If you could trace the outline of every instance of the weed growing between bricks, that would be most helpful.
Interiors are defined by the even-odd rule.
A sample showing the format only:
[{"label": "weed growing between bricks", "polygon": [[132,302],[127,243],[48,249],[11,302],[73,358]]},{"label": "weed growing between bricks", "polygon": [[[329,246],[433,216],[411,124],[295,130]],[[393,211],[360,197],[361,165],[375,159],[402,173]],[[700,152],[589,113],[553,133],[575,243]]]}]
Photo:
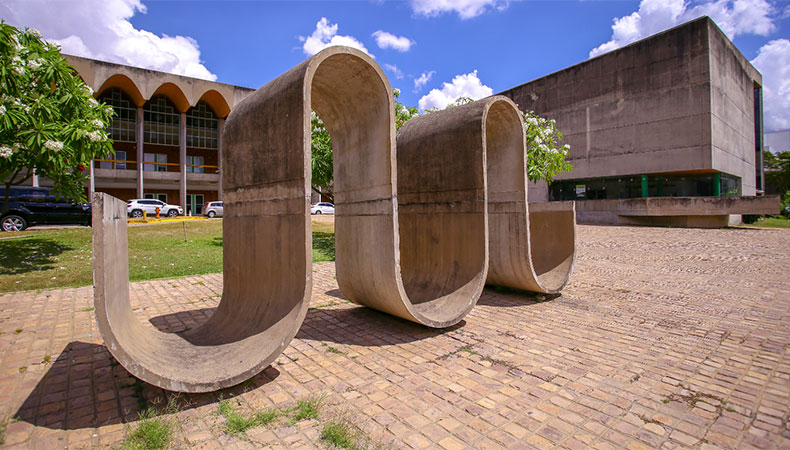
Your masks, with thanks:
[{"label": "weed growing between bricks", "polygon": [[271,424],[281,418],[287,418],[287,424],[292,425],[303,420],[318,419],[320,411],[325,401],[325,395],[314,395],[302,400],[299,400],[295,406],[290,408],[271,408],[260,412],[256,412],[249,416],[245,416],[236,410],[236,405],[230,400],[221,400],[218,406],[218,413],[226,419],[225,430],[230,433],[236,435],[241,434],[252,428]]},{"label": "weed growing between bricks", "polygon": [[132,431],[127,431],[127,438],[115,449],[120,450],[162,450],[168,448],[173,437],[176,418],[172,417],[168,418],[160,415],[153,409],[148,409],[140,414],[140,421],[136,429]]}]

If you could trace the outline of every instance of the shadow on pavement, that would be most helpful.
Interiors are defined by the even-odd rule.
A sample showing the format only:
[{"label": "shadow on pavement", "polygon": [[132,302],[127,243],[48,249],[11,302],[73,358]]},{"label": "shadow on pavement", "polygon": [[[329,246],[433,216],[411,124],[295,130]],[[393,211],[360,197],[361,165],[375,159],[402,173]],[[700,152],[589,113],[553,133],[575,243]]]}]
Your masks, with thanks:
[{"label": "shadow on pavement", "polygon": [[255,389],[276,379],[281,373],[271,365],[252,378],[236,386],[211,393],[199,394],[185,394],[169,392],[135,378],[114,359],[105,346],[77,341],[69,343],[57,357],[13,417],[37,426],[67,430],[103,426],[112,424],[132,422],[138,419],[138,413],[150,408],[164,411],[168,404],[180,410],[187,410],[236,396]]}]

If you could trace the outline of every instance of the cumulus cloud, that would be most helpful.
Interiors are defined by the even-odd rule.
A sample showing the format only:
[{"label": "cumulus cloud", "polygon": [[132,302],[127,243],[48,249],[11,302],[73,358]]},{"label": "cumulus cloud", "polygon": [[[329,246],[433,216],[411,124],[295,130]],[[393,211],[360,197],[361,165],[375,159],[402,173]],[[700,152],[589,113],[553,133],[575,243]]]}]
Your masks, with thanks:
[{"label": "cumulus cloud", "polygon": [[332,24],[323,16],[316,24],[316,28],[309,37],[299,36],[300,41],[304,42],[303,47],[304,54],[311,56],[328,47],[333,46],[346,46],[358,49],[372,56],[361,42],[352,36],[337,35],[338,24]]},{"label": "cumulus cloud", "polygon": [[778,131],[790,129],[790,39],[778,39],[769,42],[760,49],[757,57],[750,62],[763,74],[764,120],[764,125],[766,132]]},{"label": "cumulus cloud", "polygon": [[411,0],[410,4],[415,13],[428,17],[434,17],[447,12],[456,12],[462,20],[466,20],[480,15],[490,9],[503,10],[509,6],[509,0]]},{"label": "cumulus cloud", "polygon": [[731,40],[740,34],[754,34],[766,36],[775,29],[772,16],[774,12],[772,5],[766,0],[708,0],[693,5],[685,0],[642,0],[638,10],[629,15],[614,19],[612,39],[591,50],[590,57],[600,55],[680,24],[706,15],[710,16]]},{"label": "cumulus cloud", "polygon": [[134,27],[129,19],[137,13],[146,13],[146,8],[141,0],[103,0],[98,2],[89,0],[72,0],[67,3],[54,4],[43,0],[4,0],[0,12],[7,22],[18,27],[25,26],[39,29],[46,40],[59,44],[64,53],[203,79],[216,80],[216,76],[201,63],[198,43],[192,37],[159,35]]},{"label": "cumulus cloud", "polygon": [[443,109],[449,104],[453,102],[460,97],[469,97],[476,100],[493,94],[493,90],[482,83],[477,74],[477,70],[467,74],[455,76],[450,83],[444,82],[441,90],[434,89],[420,99],[418,103],[419,109],[423,111],[434,108]]},{"label": "cumulus cloud", "polygon": [[390,33],[379,30],[371,34],[376,40],[378,47],[384,49],[390,48],[402,52],[409,51],[414,42],[408,38],[403,36],[398,37]]},{"label": "cumulus cloud", "polygon": [[423,72],[419,77],[414,79],[414,83],[415,91],[418,91],[430,81],[432,77],[435,73],[435,71],[430,71],[428,72]]},{"label": "cumulus cloud", "polygon": [[403,79],[404,75],[402,71],[395,65],[389,64],[383,64],[384,69],[390,72],[394,75],[396,79]]}]

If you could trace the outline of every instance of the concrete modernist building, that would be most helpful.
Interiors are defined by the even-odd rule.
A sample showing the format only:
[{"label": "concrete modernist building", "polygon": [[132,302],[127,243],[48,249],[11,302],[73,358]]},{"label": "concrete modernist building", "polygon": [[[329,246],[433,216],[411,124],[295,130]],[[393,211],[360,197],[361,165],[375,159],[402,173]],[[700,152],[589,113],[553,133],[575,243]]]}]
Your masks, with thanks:
[{"label": "concrete modernist building", "polygon": [[93,90],[97,99],[113,106],[116,116],[108,131],[114,141],[115,155],[112,159],[96,160],[90,169],[89,194],[94,191],[105,192],[124,200],[135,198],[157,198],[172,204],[177,204],[193,214],[200,214],[205,202],[222,199],[221,176],[222,131],[225,119],[235,105],[254,90],[236,86],[72,56],[64,56]]},{"label": "concrete modernist building", "polygon": [[[735,196],[753,196],[763,188],[762,153],[762,77],[710,18],[704,17],[501,93],[515,101],[522,110],[531,110],[543,116],[555,119],[571,148],[570,161],[574,171],[559,176],[548,188],[545,183],[530,186],[530,202],[576,200],[580,222],[643,223],[641,219],[623,221],[613,216],[629,215],[622,208],[642,210],[634,216],[649,216],[650,201],[619,201],[623,199],[660,197]],[[737,203],[755,204],[747,200],[729,203],[717,213],[755,213],[750,209],[738,210]],[[708,215],[716,211],[696,212],[692,209],[657,215],[673,216]],[[716,209],[717,202],[705,202],[708,208]]]}]

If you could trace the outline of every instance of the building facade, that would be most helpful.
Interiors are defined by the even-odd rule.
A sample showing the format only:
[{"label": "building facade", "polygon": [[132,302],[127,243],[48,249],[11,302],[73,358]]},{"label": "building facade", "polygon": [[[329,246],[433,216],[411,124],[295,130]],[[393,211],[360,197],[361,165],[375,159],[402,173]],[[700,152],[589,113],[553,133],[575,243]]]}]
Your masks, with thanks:
[{"label": "building facade", "polygon": [[530,202],[569,200],[583,201],[658,197],[735,196],[752,196],[762,189],[762,76],[709,18],[704,17],[501,93],[515,101],[521,108],[555,120],[571,149],[569,161],[573,166],[573,172],[562,174],[549,186],[544,183],[530,186]]},{"label": "building facade", "polygon": [[182,206],[187,214],[201,214],[205,203],[222,199],[221,182],[222,131],[225,119],[236,104],[253,91],[252,89],[72,56],[64,56],[93,91],[96,99],[111,105],[117,114],[107,132],[114,141],[115,156],[107,159],[95,160],[89,169],[90,181],[87,187],[89,194],[94,191],[105,192],[124,200],[136,198],[154,198]]}]

